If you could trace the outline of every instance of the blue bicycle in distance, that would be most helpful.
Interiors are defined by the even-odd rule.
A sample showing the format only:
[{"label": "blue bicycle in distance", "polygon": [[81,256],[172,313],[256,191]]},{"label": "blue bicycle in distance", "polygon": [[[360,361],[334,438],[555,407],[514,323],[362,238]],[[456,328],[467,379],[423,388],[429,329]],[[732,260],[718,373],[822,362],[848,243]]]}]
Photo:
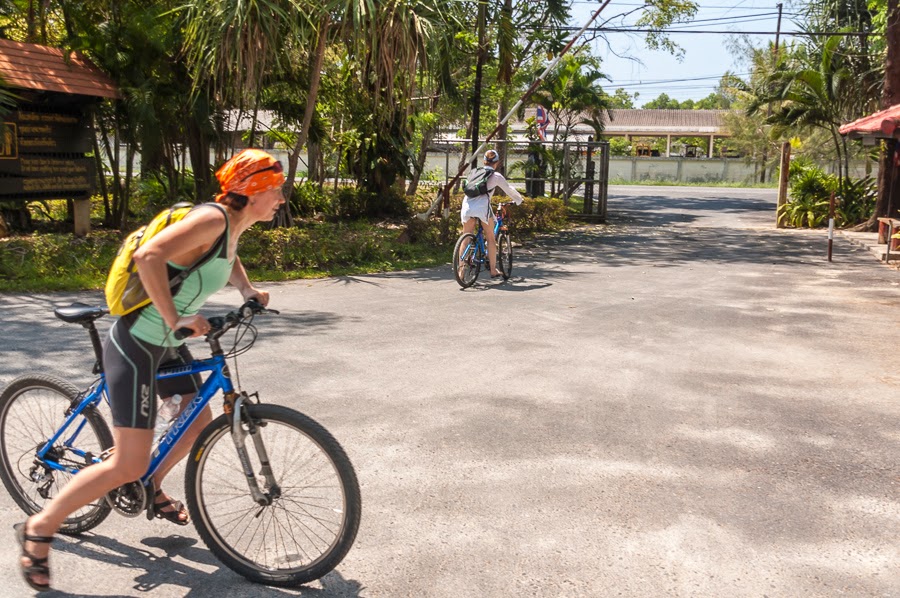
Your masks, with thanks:
[{"label": "blue bicycle in distance", "polygon": [[[153,449],[150,467],[141,479],[118,488],[69,516],[59,532],[76,536],[99,525],[114,510],[125,516],[153,515],[153,475],[173,447],[214,396],[221,390],[224,412],[201,431],[186,461],[185,492],[191,519],[206,545],[226,566],[254,582],[278,586],[294,586],[320,578],[336,567],[352,546],[360,523],[361,499],[356,474],[344,450],[326,429],[305,415],[282,406],[260,403],[258,393],[249,394],[235,387],[226,359],[248,352],[258,335],[252,321],[257,314],[278,314],[252,300],[223,317],[208,318],[211,328],[206,338],[212,357],[158,371],[158,379],[209,372],[209,376]],[[0,395],[0,477],[15,502],[29,515],[39,511],[78,471],[103,460],[114,450],[111,432],[99,410],[102,401],[109,401],[102,365],[101,342],[94,322],[108,312],[104,308],[77,304],[54,311],[61,320],[82,325],[89,332],[96,358],[94,372],[99,377],[83,392],[69,382],[44,373],[17,377]],[[226,352],[219,341],[230,330],[235,330],[234,344]]]},{"label": "blue bicycle in distance", "polygon": [[[489,268],[488,256],[482,223],[478,218],[477,228],[474,233],[464,233],[460,235],[454,247],[453,258],[454,274],[457,282],[463,288],[468,288],[474,284],[482,268]],[[513,259],[512,246],[507,224],[509,219],[508,208],[509,202],[498,204],[497,212],[495,216],[494,234],[497,245],[497,265],[505,281],[511,276]]]}]

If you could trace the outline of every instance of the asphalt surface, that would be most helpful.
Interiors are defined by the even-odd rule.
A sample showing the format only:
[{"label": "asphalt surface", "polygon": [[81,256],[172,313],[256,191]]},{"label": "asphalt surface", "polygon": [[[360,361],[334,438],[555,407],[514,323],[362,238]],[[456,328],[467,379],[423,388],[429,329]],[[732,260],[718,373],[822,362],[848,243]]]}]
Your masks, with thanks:
[{"label": "asphalt surface", "polygon": [[[825,233],[774,230],[774,191],[646,187],[611,188],[609,225],[584,227],[517,248],[514,278],[507,284],[480,280],[472,290],[459,290],[448,266],[435,269],[269,285],[282,316],[261,322],[258,345],[241,361],[240,380],[247,390],[259,390],[265,400],[299,409],[324,424],[344,445],[360,476],[364,510],[356,545],[335,572],[301,589],[283,590],[253,585],[219,564],[189,527],[113,516],[91,533],[57,542],[52,558],[55,596],[307,596],[311,597],[664,596],[900,596],[900,372],[897,368],[900,274],[839,237],[832,264],[825,261]],[[89,382],[90,348],[82,328],[53,319],[50,308],[76,300],[99,302],[98,293],[0,296],[1,386],[25,370],[55,371],[81,384]],[[0,596],[30,596],[18,573],[11,525],[24,517],[5,493],[0,493]],[[237,303],[236,292],[219,294],[210,314]],[[183,498],[179,468],[166,488]]]}]

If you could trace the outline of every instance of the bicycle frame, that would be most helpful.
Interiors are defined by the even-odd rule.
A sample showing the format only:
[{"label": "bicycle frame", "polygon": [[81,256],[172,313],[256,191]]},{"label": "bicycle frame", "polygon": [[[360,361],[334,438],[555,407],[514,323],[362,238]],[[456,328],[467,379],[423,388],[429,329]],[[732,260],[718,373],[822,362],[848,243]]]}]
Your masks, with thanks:
[{"label": "bicycle frame", "polygon": [[[224,355],[215,355],[210,358],[196,361],[188,364],[161,369],[157,372],[157,380],[180,377],[207,372],[212,372],[194,397],[174,421],[160,440],[151,457],[151,462],[147,472],[140,479],[141,484],[146,485],[180,439],[219,390],[226,395],[233,392],[234,388],[229,376]],[[51,469],[76,474],[77,470],[67,468],[45,458],[47,453],[77,420],[86,408],[98,406],[101,400],[109,401],[105,377],[101,372],[100,377],[68,415],[64,423],[36,454],[43,464]],[[63,444],[74,453],[82,457],[91,459],[93,463],[99,463],[102,459],[98,456],[74,449],[72,445],[88,421],[84,418]]]},{"label": "bicycle frame", "polygon": [[[486,245],[483,229],[483,225],[482,220],[478,219],[475,235],[476,239],[474,245],[476,250],[474,254],[476,262],[483,264],[487,255],[488,255]],[[502,211],[499,209],[495,217],[495,222],[493,230],[495,240],[497,239],[503,223]],[[468,252],[472,250],[472,246],[469,246],[466,250],[464,257],[468,255]],[[482,256],[480,258],[476,256]]]}]

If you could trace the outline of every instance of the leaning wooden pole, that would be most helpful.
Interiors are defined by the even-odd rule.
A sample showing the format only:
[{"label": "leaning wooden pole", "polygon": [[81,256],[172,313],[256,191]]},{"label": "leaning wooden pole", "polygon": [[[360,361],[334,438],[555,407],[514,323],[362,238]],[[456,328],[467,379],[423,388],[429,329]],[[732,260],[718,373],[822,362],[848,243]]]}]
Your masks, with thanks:
[{"label": "leaning wooden pole", "polygon": [[507,114],[503,118],[473,153],[463,164],[456,175],[442,188],[435,200],[426,212],[416,216],[423,220],[427,220],[438,207],[442,203],[449,208],[449,197],[450,189],[454,187],[468,168],[470,163],[483,151],[491,140],[528,99],[576,42],[590,26],[612,0],[605,0],[602,4],[592,15],[585,25],[577,32],[537,79],[531,85]]}]

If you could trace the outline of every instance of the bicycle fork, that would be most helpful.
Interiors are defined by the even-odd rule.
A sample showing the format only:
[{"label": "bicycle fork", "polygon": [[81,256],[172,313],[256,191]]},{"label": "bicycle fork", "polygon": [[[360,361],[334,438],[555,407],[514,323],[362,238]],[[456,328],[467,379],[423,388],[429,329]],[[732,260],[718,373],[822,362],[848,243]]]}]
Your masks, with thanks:
[{"label": "bicycle fork", "polygon": [[[229,408],[230,401],[226,400],[225,413],[231,417],[231,435],[248,484],[251,495],[254,501],[261,506],[270,506],[274,500],[280,497],[280,488],[275,479],[264,443],[259,431],[259,427],[253,420],[244,408],[245,401],[251,397],[242,391],[233,402],[233,407]],[[248,435],[252,438],[253,444],[261,465],[259,475],[265,478],[265,485],[268,491],[264,492],[259,488],[259,484],[251,463],[245,443]]]}]

